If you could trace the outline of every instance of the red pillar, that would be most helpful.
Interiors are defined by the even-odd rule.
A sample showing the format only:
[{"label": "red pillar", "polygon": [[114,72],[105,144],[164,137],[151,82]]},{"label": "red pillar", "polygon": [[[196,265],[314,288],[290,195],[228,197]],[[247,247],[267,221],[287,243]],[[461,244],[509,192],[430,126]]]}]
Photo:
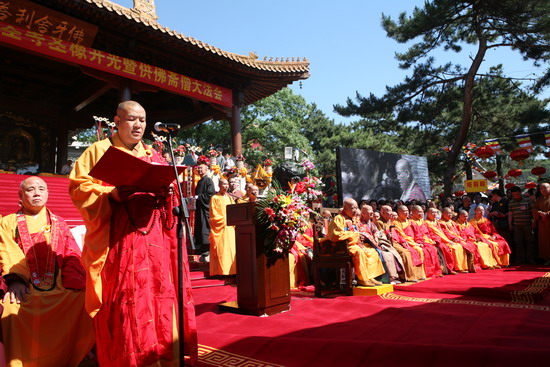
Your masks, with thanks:
[{"label": "red pillar", "polygon": [[230,125],[231,129],[232,145],[232,152],[233,156],[237,156],[242,154],[242,140],[241,123],[240,108],[243,102],[244,97],[243,93],[238,91],[234,91],[233,96],[233,104],[231,112],[231,118]]}]

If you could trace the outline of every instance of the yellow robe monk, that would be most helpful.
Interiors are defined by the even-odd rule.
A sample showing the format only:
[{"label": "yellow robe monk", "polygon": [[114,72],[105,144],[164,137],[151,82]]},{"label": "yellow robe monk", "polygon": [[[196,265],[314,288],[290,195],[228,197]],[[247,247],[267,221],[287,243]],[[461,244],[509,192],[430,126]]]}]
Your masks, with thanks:
[{"label": "yellow robe monk", "polygon": [[452,270],[461,271],[467,271],[468,267],[467,260],[463,247],[459,244],[453,242],[446,236],[436,220],[425,220],[426,225],[429,227],[431,234],[431,238],[444,244],[448,246],[451,250],[454,261],[455,269]]},{"label": "yellow robe monk", "polygon": [[[19,243],[21,236],[18,230],[17,214],[11,214],[0,220],[0,260],[3,276],[17,276],[28,285],[30,291],[26,302],[16,303],[5,302],[1,321],[7,361],[8,366],[43,367],[77,366],[91,349],[95,340],[92,320],[85,310],[84,305],[85,294],[82,288],[84,284],[84,271],[79,263],[80,251],[65,222],[59,217],[49,218],[45,206],[36,216],[24,215],[32,245],[28,251],[34,253],[28,259]],[[42,274],[48,263],[55,268],[49,282],[45,280],[43,288],[40,279],[46,279]],[[58,228],[56,244],[52,246],[52,220],[56,220]],[[49,289],[51,284],[52,290],[38,290],[29,282],[33,280],[42,289]],[[51,261],[49,255],[56,260]],[[34,254],[40,255],[35,258]]]},{"label": "yellow robe monk", "polygon": [[366,247],[361,244],[359,232],[355,232],[351,223],[351,219],[346,219],[341,213],[330,222],[327,237],[332,242],[343,241],[348,241],[348,250],[353,259],[355,274],[360,282],[366,282],[379,276],[385,273],[380,257],[374,248]]},{"label": "yellow robe monk", "polygon": [[227,205],[234,204],[233,199],[227,194],[223,194],[218,193],[210,199],[210,233],[209,237],[210,245],[210,275],[232,275],[236,274],[236,267],[235,256],[236,252],[235,235],[235,230],[233,226],[227,226],[226,217],[226,209]]},{"label": "yellow robe monk", "polygon": [[460,231],[461,237],[466,241],[470,241],[476,245],[478,249],[481,259],[481,264],[483,269],[489,268],[493,268],[498,265],[497,261],[493,255],[492,251],[488,244],[476,238],[476,230],[471,223],[467,222],[461,223],[457,221],[457,225]]}]

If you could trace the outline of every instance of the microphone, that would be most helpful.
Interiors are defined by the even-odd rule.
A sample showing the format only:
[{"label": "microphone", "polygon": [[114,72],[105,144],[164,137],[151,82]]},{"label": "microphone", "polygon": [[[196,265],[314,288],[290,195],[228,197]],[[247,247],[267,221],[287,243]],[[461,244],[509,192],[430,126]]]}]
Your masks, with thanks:
[{"label": "microphone", "polygon": [[156,122],[154,125],[154,127],[155,131],[160,132],[167,132],[176,131],[180,129],[182,127],[178,124],[174,123],[168,123]]}]

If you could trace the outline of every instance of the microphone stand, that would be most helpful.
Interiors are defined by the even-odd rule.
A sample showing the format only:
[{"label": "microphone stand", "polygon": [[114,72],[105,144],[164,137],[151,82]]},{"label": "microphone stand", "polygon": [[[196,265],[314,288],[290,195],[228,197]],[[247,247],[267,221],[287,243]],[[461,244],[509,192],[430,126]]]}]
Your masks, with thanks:
[{"label": "microphone stand", "polygon": [[179,366],[184,367],[184,355],[185,349],[184,340],[184,303],[183,264],[183,226],[185,221],[185,227],[187,231],[187,238],[191,244],[191,248],[194,248],[193,238],[189,221],[189,215],[186,198],[184,198],[181,184],[179,180],[179,176],[176,165],[172,143],[172,139],[175,131],[174,129],[166,129],[168,136],[168,142],[170,151],[170,155],[173,165],[174,171],[179,197],[179,205],[173,208],[173,214],[178,218],[177,227],[178,250],[177,254],[178,268],[178,324],[179,346]]}]

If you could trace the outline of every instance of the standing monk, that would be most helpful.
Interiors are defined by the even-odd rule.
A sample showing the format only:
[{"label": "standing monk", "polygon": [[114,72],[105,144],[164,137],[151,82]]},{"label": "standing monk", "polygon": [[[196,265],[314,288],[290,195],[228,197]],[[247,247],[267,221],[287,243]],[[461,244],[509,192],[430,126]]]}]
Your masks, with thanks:
[{"label": "standing monk", "polygon": [[235,230],[233,226],[227,226],[226,209],[227,205],[235,204],[233,200],[227,193],[229,185],[227,179],[220,179],[219,184],[219,192],[210,199],[210,225],[211,229],[209,238],[210,244],[210,275],[232,275],[236,274],[236,270],[235,255],[236,251],[235,238]]},{"label": "standing monk", "polygon": [[[175,365],[177,358],[178,342],[176,317],[178,313],[176,292],[177,268],[177,243],[174,225],[175,218],[171,217],[173,198],[167,189],[164,193],[139,192],[133,187],[113,187],[88,175],[109,147],[113,146],[150,163],[166,164],[159,154],[141,141],[146,127],[146,113],[141,105],[133,101],[119,103],[114,121],[118,130],[112,137],[95,143],[82,154],[71,173],[69,191],[74,203],[82,215],[87,228],[82,258],[87,278],[86,309],[94,319],[99,364],[103,367],[116,366],[147,366],[159,361],[163,364],[172,361]],[[194,361],[197,351],[194,306],[191,293],[186,251],[183,247],[185,324],[185,349]]]},{"label": "standing monk", "polygon": [[8,285],[8,290],[3,299],[4,311],[2,317],[3,338],[5,342],[7,362],[11,366],[37,366],[42,367],[77,366],[90,350],[94,342],[92,320],[86,312],[84,306],[85,273],[80,261],[81,252],[68,227],[64,220],[49,211],[45,206],[48,198],[48,190],[45,182],[40,177],[30,177],[22,181],[19,192],[21,211],[4,217],[0,222],[0,263],[2,267],[2,273]]},{"label": "standing monk", "polygon": [[541,196],[536,200],[534,208],[534,216],[537,221],[538,227],[538,238],[539,256],[546,261],[546,265],[550,265],[550,183],[542,183],[540,186],[540,192]]},{"label": "standing monk", "polygon": [[210,230],[210,215],[209,217],[210,200],[216,192],[212,179],[207,175],[208,171],[209,159],[205,156],[201,155],[197,160],[197,164],[196,171],[200,178],[197,183],[195,191],[196,197],[196,207],[194,227],[194,239],[195,245],[201,254],[201,261],[205,261],[209,258],[210,240],[209,242]]}]

